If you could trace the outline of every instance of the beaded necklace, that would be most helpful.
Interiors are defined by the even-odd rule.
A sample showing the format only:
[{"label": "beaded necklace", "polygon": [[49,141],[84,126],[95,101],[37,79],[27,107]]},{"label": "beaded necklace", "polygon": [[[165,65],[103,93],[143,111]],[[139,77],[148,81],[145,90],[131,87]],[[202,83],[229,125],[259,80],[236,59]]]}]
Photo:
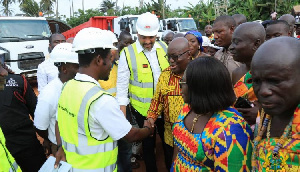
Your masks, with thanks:
[{"label": "beaded necklace", "polygon": [[[257,146],[260,141],[261,141],[262,137],[266,130],[267,128],[268,130],[267,137],[269,140],[270,134],[270,129],[271,125],[269,125],[271,122],[272,117],[264,112],[263,108],[261,112],[262,120],[264,116],[266,116],[262,124],[261,122],[258,128],[258,134],[256,138],[254,140],[254,146],[252,156],[252,172],[255,172],[257,169],[257,163],[256,159],[257,159],[256,155],[257,151]],[[268,164],[270,164],[270,169],[276,168],[274,169],[281,168],[281,160],[279,154],[278,156],[279,148],[280,150],[283,146],[283,145],[288,139],[291,133],[292,123],[294,117],[293,115],[289,123],[284,130],[283,134],[282,135],[276,145],[274,149],[272,154],[272,158]]]}]

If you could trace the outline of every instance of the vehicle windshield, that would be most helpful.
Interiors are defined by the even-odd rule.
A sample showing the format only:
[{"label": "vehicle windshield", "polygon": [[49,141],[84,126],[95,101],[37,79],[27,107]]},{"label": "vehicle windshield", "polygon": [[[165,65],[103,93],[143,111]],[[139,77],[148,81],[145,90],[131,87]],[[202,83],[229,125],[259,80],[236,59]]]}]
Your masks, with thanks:
[{"label": "vehicle windshield", "polygon": [[182,32],[184,32],[192,30],[197,30],[197,28],[194,20],[192,19],[185,19],[181,20],[178,20],[179,31]]},{"label": "vehicle windshield", "polygon": [[46,20],[0,20],[0,37],[1,41],[3,41],[7,39],[17,39],[20,41],[32,40],[37,39],[49,39],[49,38],[51,34],[48,23]]},{"label": "vehicle windshield", "polygon": [[137,19],[139,18],[135,17],[131,17],[133,18],[130,18],[132,25],[132,34],[137,34],[136,25]]}]

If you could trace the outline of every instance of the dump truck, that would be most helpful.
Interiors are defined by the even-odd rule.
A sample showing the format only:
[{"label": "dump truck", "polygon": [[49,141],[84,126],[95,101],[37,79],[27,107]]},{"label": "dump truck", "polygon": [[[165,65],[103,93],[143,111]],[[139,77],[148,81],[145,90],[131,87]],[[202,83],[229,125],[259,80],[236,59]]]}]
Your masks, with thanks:
[{"label": "dump truck", "polygon": [[44,17],[21,17],[0,17],[0,50],[5,51],[4,56],[4,60],[7,65],[17,74],[23,74],[27,77],[35,77],[37,69],[39,64],[44,61],[46,55],[49,54],[48,48],[49,46],[49,37],[51,36],[51,32],[48,23]]}]

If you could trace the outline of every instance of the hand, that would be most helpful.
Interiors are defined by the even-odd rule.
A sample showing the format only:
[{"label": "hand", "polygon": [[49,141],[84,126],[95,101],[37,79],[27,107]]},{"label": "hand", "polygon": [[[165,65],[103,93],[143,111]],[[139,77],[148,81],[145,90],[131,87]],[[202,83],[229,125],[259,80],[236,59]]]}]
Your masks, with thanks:
[{"label": "hand", "polygon": [[64,151],[62,147],[60,147],[56,153],[55,157],[56,159],[54,166],[55,170],[58,166],[59,167],[60,160],[61,161],[65,161],[66,163],[66,156]]},{"label": "hand", "polygon": [[249,125],[251,125],[255,124],[257,116],[259,110],[259,106],[257,102],[255,102],[253,103],[254,107],[250,108],[237,108],[237,109],[241,114],[242,112],[242,115],[246,121],[247,121]]},{"label": "hand", "polygon": [[153,118],[148,118],[147,120],[151,126],[152,127],[154,127],[155,122]]},{"label": "hand", "polygon": [[148,128],[150,132],[150,135],[152,138],[155,128],[151,126],[151,124],[147,121],[149,120],[144,120],[144,128]]},{"label": "hand", "polygon": [[47,156],[48,156],[52,153],[51,148],[52,143],[47,139],[44,139],[43,144],[44,151],[46,155]]}]

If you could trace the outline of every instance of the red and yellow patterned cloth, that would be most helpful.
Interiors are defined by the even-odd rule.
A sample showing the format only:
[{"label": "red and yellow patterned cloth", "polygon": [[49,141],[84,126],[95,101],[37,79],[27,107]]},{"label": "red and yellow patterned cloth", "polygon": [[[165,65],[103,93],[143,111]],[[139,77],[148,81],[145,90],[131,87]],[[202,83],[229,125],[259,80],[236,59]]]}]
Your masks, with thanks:
[{"label": "red and yellow patterned cloth", "polygon": [[236,97],[242,97],[247,99],[252,102],[257,101],[257,98],[255,94],[254,93],[252,85],[252,75],[250,71],[248,71],[234,86],[234,90]]},{"label": "red and yellow patterned cloth", "polygon": [[299,172],[300,170],[300,103],[294,112],[294,114],[292,123],[292,127],[290,136],[291,137],[286,140],[281,149],[279,149],[279,159],[277,164],[271,163],[276,161],[273,160],[273,151],[279,139],[279,138],[262,139],[258,144],[256,153],[257,161],[257,167],[259,172],[271,172],[273,169],[273,172],[277,171],[277,172],[281,171],[282,172]]},{"label": "red and yellow patterned cloth", "polygon": [[165,143],[173,147],[173,143],[172,126],[173,124],[177,119],[181,109],[184,102],[180,92],[181,92],[180,85],[179,87],[179,82],[181,78],[181,76],[174,74],[171,70],[169,66],[168,68],[163,71],[160,76],[157,84],[155,93],[151,101],[151,103],[150,107],[148,111],[148,118],[153,118],[155,121],[159,115],[160,116],[163,111],[164,117],[164,129],[165,127],[164,135],[164,139]]},{"label": "red and yellow patterned cloth", "polygon": [[251,139],[253,139],[252,131],[249,126],[240,114],[235,109],[231,107],[213,114],[207,123],[201,134],[196,134],[192,133],[185,127],[184,120],[190,111],[189,105],[185,104],[176,122],[173,127],[174,143],[179,149],[179,151],[172,166],[171,171],[178,172],[211,171],[217,171],[242,172],[251,170],[251,160],[252,146]]}]

